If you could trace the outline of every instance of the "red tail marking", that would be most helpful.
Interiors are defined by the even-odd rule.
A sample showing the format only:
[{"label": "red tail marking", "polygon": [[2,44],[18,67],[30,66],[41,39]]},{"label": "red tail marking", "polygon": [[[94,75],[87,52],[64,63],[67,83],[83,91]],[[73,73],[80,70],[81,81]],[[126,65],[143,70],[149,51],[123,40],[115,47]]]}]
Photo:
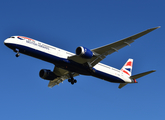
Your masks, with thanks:
[{"label": "red tail marking", "polygon": [[130,76],[130,75],[127,71],[123,70],[122,69],[123,72]]},{"label": "red tail marking", "polygon": [[126,66],[131,66],[132,68],[132,61],[128,61],[130,62],[127,62]]}]

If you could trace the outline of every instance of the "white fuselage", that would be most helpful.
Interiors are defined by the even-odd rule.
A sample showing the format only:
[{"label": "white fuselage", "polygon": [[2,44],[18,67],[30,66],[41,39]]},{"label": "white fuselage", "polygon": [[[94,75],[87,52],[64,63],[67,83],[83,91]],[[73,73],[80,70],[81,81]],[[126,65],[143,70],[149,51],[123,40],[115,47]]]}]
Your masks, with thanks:
[{"label": "white fuselage", "polygon": [[[59,58],[65,60],[67,60],[68,57],[75,55],[75,54],[61,49],[44,43],[36,40],[25,37],[19,36],[14,36],[10,38],[9,38],[4,41],[5,45],[6,45],[10,48],[14,50],[18,49],[19,50],[23,53],[34,57],[34,55],[41,54],[38,58],[37,56],[36,58],[42,59],[39,57],[42,56],[42,54],[49,55],[53,57]],[[116,81],[114,80],[112,81],[107,79],[109,74],[111,76],[110,80],[112,78],[116,79],[116,78],[121,80],[121,83],[132,83],[132,79],[130,79],[128,75],[123,72],[122,71],[107,65],[101,63],[97,63],[93,68],[97,71],[99,75],[91,75],[105,80],[107,81],[114,82]],[[43,56],[42,60],[48,61],[48,62],[52,60],[46,60],[46,57]],[[101,77],[105,74],[107,77]],[[34,53],[36,54],[32,55],[30,55]],[[117,83],[120,83],[118,80]],[[55,65],[57,64],[55,63],[54,63]]]}]

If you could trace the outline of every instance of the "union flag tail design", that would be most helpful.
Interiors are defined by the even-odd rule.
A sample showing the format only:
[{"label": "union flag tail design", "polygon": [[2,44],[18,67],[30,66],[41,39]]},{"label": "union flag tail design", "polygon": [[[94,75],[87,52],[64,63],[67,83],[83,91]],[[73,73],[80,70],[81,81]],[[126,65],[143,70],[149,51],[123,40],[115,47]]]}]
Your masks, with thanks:
[{"label": "union flag tail design", "polygon": [[133,75],[132,74],[133,60],[134,59],[128,59],[124,66],[121,68],[121,71],[129,76]]}]

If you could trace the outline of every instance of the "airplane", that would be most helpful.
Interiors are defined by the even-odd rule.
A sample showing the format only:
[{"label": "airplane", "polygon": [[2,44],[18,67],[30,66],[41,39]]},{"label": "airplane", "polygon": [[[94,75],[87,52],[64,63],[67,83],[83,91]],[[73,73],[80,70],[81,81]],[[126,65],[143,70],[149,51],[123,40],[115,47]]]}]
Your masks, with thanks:
[{"label": "airplane", "polygon": [[76,54],[69,52],[64,50],[44,43],[27,37],[21,36],[12,36],[4,41],[4,44],[15,52],[16,52],[16,57],[20,57],[20,53],[43,60],[44,61],[54,64],[55,66],[53,71],[46,69],[41,69],[39,73],[39,75],[42,79],[49,80],[49,82],[48,87],[52,88],[53,86],[57,85],[67,79],[72,85],[77,82],[77,80],[73,78],[81,74],[82,75],[92,76],[106,81],[115,83],[119,83],[119,87],[117,88],[121,88],[130,83],[138,83],[136,79],[140,78],[153,72],[155,72],[155,70],[153,70],[135,75],[132,75],[133,59],[128,59],[128,60],[125,64],[120,70],[104,64],[100,63],[106,56],[118,51],[120,49],[126,46],[130,46],[130,44],[140,37],[156,29],[160,28],[161,27],[156,27],[154,28],[148,29],[144,31],[129,37],[123,39],[113,43],[93,49],[89,49],[85,47],[81,46],[77,47],[75,52]]}]

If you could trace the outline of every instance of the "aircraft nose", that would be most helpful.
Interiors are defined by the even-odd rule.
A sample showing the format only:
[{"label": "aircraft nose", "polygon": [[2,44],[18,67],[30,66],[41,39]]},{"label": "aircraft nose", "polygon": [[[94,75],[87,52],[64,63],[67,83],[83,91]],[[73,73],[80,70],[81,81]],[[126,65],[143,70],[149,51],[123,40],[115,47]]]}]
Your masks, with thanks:
[{"label": "aircraft nose", "polygon": [[7,45],[11,42],[10,41],[9,39],[11,38],[6,38],[8,39],[4,40],[4,45],[9,46]]},{"label": "aircraft nose", "polygon": [[5,40],[4,41],[5,46],[8,42],[8,39],[7,39]]}]

